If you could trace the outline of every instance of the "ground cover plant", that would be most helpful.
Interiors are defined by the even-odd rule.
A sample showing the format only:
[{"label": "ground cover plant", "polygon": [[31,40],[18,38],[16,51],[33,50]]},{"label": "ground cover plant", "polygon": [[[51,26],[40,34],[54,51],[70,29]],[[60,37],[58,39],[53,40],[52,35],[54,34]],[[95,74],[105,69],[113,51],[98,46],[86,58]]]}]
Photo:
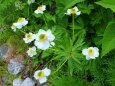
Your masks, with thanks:
[{"label": "ground cover plant", "polygon": [[115,0],[0,0],[0,85],[3,86],[115,86],[115,44]]}]

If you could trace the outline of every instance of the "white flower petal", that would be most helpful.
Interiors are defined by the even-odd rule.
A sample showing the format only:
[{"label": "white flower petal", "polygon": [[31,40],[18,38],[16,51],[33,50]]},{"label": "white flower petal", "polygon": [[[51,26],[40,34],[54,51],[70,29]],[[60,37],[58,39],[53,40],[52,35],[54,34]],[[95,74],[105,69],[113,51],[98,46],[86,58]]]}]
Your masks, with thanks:
[{"label": "white flower petal", "polygon": [[48,80],[46,79],[48,78],[44,77],[40,79],[39,80],[40,84],[42,84],[46,82]]},{"label": "white flower petal", "polygon": [[46,9],[46,5],[42,5],[42,10],[45,11]]},{"label": "white flower petal", "polygon": [[69,8],[67,11],[68,12],[64,14],[70,15],[71,13]]},{"label": "white flower petal", "polygon": [[88,60],[92,59],[88,56],[86,56],[86,59]]},{"label": "white flower petal", "polygon": [[76,6],[72,9],[76,9],[74,10],[78,11],[78,8]]},{"label": "white flower petal", "polygon": [[83,55],[87,55],[87,51],[89,51],[87,49],[83,49],[82,52]]},{"label": "white flower petal", "polygon": [[96,47],[93,48],[97,51],[98,51],[100,50]]},{"label": "white flower petal", "polygon": [[35,46],[36,44],[37,48],[39,48],[43,50],[45,50],[49,48],[50,47],[50,43],[47,41],[42,42],[36,41],[35,42]]},{"label": "white flower petal", "polygon": [[17,22],[18,23],[14,23],[15,26],[19,29],[23,28],[22,27],[22,25],[21,24]]},{"label": "white flower petal", "polygon": [[80,15],[81,13],[79,10],[77,13],[76,11],[76,15]]},{"label": "white flower petal", "polygon": [[51,70],[47,68],[46,68],[42,71],[44,71],[45,76],[49,76],[51,72]]},{"label": "white flower petal", "polygon": [[34,77],[35,79],[39,79],[38,74],[41,70],[37,70],[36,72],[35,70]]},{"label": "white flower petal", "polygon": [[55,42],[51,42],[50,44],[50,48],[51,47],[55,45]]},{"label": "white flower petal", "polygon": [[51,30],[47,30],[46,35],[47,33],[48,38],[48,42],[49,40],[50,42],[54,40],[55,38],[55,37],[51,32]]}]

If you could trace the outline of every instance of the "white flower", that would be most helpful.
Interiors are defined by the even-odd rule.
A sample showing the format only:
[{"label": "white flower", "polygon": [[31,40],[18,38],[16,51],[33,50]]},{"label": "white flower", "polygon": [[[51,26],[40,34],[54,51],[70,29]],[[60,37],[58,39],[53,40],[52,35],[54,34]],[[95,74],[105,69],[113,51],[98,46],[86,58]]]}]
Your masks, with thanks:
[{"label": "white flower", "polygon": [[64,13],[68,15],[73,14],[80,15],[81,13],[76,6],[72,8],[67,10],[67,13]]},{"label": "white flower", "polygon": [[28,21],[24,18],[19,18],[17,22],[18,23],[23,26],[27,25],[28,23]]},{"label": "white flower", "polygon": [[28,21],[24,18],[19,18],[17,22],[13,23],[13,26],[11,27],[15,32],[17,27],[19,29],[20,29],[24,26],[28,24]]},{"label": "white flower", "polygon": [[46,68],[42,70],[37,70],[34,74],[34,78],[37,80],[39,80],[40,84],[44,83],[48,80],[47,79],[46,77],[50,75],[51,71],[50,69]]},{"label": "white flower", "polygon": [[11,29],[15,32],[17,28],[15,25],[15,23],[13,23],[11,27]]},{"label": "white flower", "polygon": [[49,48],[51,43],[52,43],[55,38],[56,37],[52,34],[51,30],[48,30],[46,31],[42,29],[41,28],[37,34],[36,33],[36,37],[35,40],[36,38],[35,44],[37,47],[38,48],[43,49],[41,50],[45,50]]},{"label": "white flower", "polygon": [[43,14],[43,11],[47,10],[46,9],[46,5],[42,5],[38,7],[37,10],[33,11],[37,14]]},{"label": "white flower", "polygon": [[20,23],[16,22],[17,23],[13,23],[15,27],[17,27],[19,29],[23,28],[22,27],[22,25]]},{"label": "white flower", "polygon": [[28,56],[32,57],[33,56],[37,54],[36,51],[36,47],[35,46],[30,48],[29,49],[27,52]]},{"label": "white flower", "polygon": [[35,2],[35,0],[29,0],[27,1],[28,5],[29,5]]},{"label": "white flower", "polygon": [[88,49],[84,49],[82,50],[82,54],[85,55],[87,60],[92,59],[96,59],[94,58],[99,56],[99,49],[96,47],[89,47]]},{"label": "white flower", "polygon": [[29,43],[33,41],[35,37],[34,38],[34,34],[33,34],[30,32],[24,36],[26,37],[22,39],[26,42],[24,43]]}]

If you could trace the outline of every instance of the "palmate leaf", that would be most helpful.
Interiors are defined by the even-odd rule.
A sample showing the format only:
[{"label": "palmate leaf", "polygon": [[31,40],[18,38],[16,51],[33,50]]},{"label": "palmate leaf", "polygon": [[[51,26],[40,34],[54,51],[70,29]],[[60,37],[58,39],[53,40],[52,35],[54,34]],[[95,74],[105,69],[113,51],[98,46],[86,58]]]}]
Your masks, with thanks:
[{"label": "palmate leaf", "polygon": [[102,56],[103,56],[113,49],[115,48],[115,20],[111,20],[113,21],[109,22],[108,26],[107,26],[105,31],[104,34],[102,45]]},{"label": "palmate leaf", "polygon": [[102,0],[98,2],[95,3],[99,5],[100,5],[105,8],[110,8],[114,13],[115,11],[115,0]]}]

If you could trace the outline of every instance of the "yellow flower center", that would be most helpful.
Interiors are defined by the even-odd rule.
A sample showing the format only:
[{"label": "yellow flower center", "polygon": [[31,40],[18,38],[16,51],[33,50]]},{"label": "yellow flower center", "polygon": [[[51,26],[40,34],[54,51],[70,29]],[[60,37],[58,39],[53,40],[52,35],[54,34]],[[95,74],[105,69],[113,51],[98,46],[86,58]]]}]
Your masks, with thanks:
[{"label": "yellow flower center", "polygon": [[88,52],[89,55],[93,55],[94,54],[94,50],[93,49],[89,49]]},{"label": "yellow flower center", "polygon": [[47,40],[47,38],[46,34],[41,34],[38,39],[40,39],[38,40],[42,42],[46,40]]},{"label": "yellow flower center", "polygon": [[77,11],[75,9],[71,8],[70,11],[70,13],[75,14]]},{"label": "yellow flower center", "polygon": [[32,39],[32,35],[30,34],[28,34],[27,37],[27,39]]},{"label": "yellow flower center", "polygon": [[24,20],[24,18],[20,18],[19,17],[18,22],[23,22]]},{"label": "yellow flower center", "polygon": [[38,73],[38,78],[40,78],[44,77],[45,73],[44,75],[44,71],[42,71]]},{"label": "yellow flower center", "polygon": [[30,53],[34,53],[34,49],[33,51],[31,48]]},{"label": "yellow flower center", "polygon": [[42,11],[42,6],[40,6],[36,9],[39,11]]}]

